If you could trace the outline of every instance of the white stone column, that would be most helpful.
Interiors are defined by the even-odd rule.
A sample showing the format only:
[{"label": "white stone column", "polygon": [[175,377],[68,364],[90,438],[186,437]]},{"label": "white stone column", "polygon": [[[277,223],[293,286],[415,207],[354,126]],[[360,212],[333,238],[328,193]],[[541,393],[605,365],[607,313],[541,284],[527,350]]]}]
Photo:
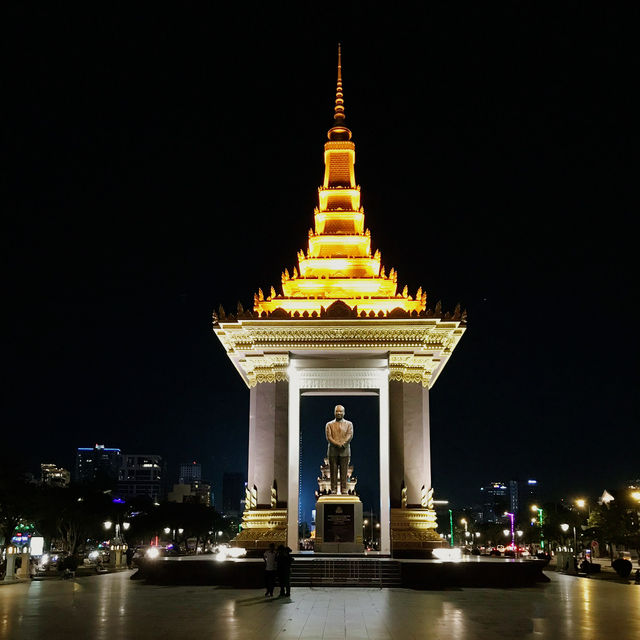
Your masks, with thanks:
[{"label": "white stone column", "polygon": [[11,582],[15,581],[15,565],[16,555],[14,552],[10,553],[7,550],[6,557],[6,562],[4,582]]},{"label": "white stone column", "polygon": [[287,545],[296,553],[299,549],[299,531],[298,527],[300,452],[299,448],[300,428],[300,379],[298,370],[290,363],[289,370],[288,421],[288,498],[287,502],[288,520]]},{"label": "white stone column", "polygon": [[390,476],[389,435],[389,387],[388,374],[384,372],[380,376],[379,395],[379,434],[380,438],[379,447],[380,477],[380,551],[386,554],[391,552],[390,523],[390,489],[389,480]]},{"label": "white stone column", "polygon": [[17,577],[24,579],[29,579],[30,575],[30,554],[27,546],[26,548],[27,550],[22,552],[21,557],[21,566],[17,573]]},{"label": "white stone column", "polygon": [[257,489],[257,503],[263,507],[271,505],[271,487],[275,479],[277,485],[279,502],[287,502],[287,473],[288,385],[287,381],[286,382],[261,383],[252,388],[250,392],[249,448],[248,453],[248,485],[250,489],[255,485]]},{"label": "white stone column", "polygon": [[429,390],[416,383],[390,382],[391,403],[390,408],[391,468],[391,499],[395,507],[399,506],[401,484],[403,480],[407,491],[407,500],[409,505],[419,505],[422,497],[422,485],[428,490],[431,486],[430,436],[429,417]]}]

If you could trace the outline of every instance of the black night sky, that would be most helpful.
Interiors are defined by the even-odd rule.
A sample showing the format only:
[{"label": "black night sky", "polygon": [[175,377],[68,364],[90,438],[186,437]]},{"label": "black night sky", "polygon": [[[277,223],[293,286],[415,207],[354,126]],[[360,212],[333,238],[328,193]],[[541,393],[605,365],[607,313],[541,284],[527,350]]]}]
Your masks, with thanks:
[{"label": "black night sky", "polygon": [[[5,20],[5,68],[2,126],[8,155],[2,179],[5,228],[5,398],[1,458],[37,474],[40,462],[50,461],[73,468],[74,447],[103,443],[129,452],[158,453],[167,458],[171,475],[182,460],[201,460],[219,498],[222,471],[246,471],[249,393],[210,329],[213,308],[251,305],[255,290],[279,284],[281,271],[294,265],[297,251],[305,246],[323,170],[322,146],[331,122],[337,42],[342,41],[347,124],[353,132],[367,225],[386,266],[398,269],[400,283],[427,290],[429,307],[442,300],[445,311],[459,302],[468,310],[468,330],[431,394],[432,464],[436,497],[471,503],[485,481],[535,476],[549,497],[595,494],[640,475],[638,414],[637,245],[630,218],[637,215],[638,51],[634,20],[604,2],[592,10],[573,3],[520,3],[425,3],[423,8],[376,9],[372,3],[321,3],[289,10],[282,3],[243,4],[224,12],[215,2],[173,4],[86,5],[67,12],[54,4],[38,10],[17,2]],[[318,415],[318,430],[332,416]]]}]

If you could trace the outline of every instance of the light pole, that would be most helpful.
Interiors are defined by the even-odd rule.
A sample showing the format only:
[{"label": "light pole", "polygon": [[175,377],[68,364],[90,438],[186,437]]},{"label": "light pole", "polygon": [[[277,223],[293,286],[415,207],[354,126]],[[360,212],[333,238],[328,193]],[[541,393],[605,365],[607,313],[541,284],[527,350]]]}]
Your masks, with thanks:
[{"label": "light pole", "polygon": [[504,515],[508,516],[510,519],[511,546],[515,554],[516,551],[515,542],[514,517],[514,513],[507,512],[506,511]]},{"label": "light pole", "polygon": [[[469,538],[468,525],[467,520],[463,517],[460,521],[460,523],[464,525],[464,534],[465,538]],[[466,539],[462,542],[464,542],[465,546],[467,542]]]},{"label": "light pole", "polygon": [[167,534],[171,534],[172,541],[177,544],[176,532],[176,530],[179,535],[183,535],[184,530],[183,528],[179,528],[165,527],[164,529],[164,533]]},{"label": "light pole", "polygon": [[[577,553],[577,539],[576,528],[574,525],[573,527],[574,546],[573,550],[574,554]],[[566,523],[562,523],[560,526],[561,530],[565,533],[569,530],[570,525]]]},{"label": "light pole", "polygon": [[540,534],[540,545],[542,550],[544,550],[545,546],[544,536],[543,531],[543,509],[538,507],[536,505],[532,505],[531,510],[538,513],[539,518]]},{"label": "light pole", "polygon": [[590,503],[586,500],[582,498],[581,498],[575,501],[576,506],[581,509],[584,509],[586,505],[588,510],[588,514],[586,515],[590,516]]},{"label": "light pole", "polygon": [[454,548],[454,533],[453,524],[452,509],[449,509],[450,531],[450,547]]},{"label": "light pole", "polygon": [[[115,537],[110,540],[110,550],[109,563],[116,568],[120,568],[122,563],[122,552],[126,551],[127,547],[125,543],[124,538],[121,534],[121,527],[125,530],[128,530],[130,526],[130,522],[123,522],[122,525],[118,522],[116,522],[114,527]],[[114,523],[108,520],[103,523],[105,530],[109,531],[113,527]]]}]

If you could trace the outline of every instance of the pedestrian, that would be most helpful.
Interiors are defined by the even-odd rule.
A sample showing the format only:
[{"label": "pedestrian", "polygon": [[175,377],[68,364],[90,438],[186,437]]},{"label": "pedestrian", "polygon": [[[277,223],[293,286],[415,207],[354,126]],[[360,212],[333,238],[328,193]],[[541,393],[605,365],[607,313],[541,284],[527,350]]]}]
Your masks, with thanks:
[{"label": "pedestrian", "polygon": [[126,558],[127,568],[129,569],[133,568],[133,558],[135,551],[135,550],[132,546],[128,546],[126,552]]},{"label": "pedestrian", "polygon": [[293,558],[291,556],[291,549],[281,544],[278,550],[276,562],[277,566],[278,579],[280,587],[279,597],[290,597],[290,584],[291,566],[293,562]]},{"label": "pedestrian", "polygon": [[589,577],[591,566],[589,561],[585,556],[580,565],[580,570],[584,573],[585,573],[587,577]]},{"label": "pedestrian", "polygon": [[266,588],[265,597],[272,597],[274,589],[277,569],[275,545],[274,543],[270,543],[268,548],[263,557],[265,564],[265,584]]}]

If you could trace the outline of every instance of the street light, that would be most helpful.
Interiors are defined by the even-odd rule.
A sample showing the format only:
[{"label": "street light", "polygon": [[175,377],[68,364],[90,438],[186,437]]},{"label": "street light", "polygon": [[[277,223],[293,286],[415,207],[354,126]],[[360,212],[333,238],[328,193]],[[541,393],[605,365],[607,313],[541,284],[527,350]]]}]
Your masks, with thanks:
[{"label": "street light", "polygon": [[536,505],[532,505],[530,510],[537,512],[539,517],[540,533],[540,545],[543,550],[545,546],[544,539],[543,528],[542,530],[543,524],[543,509],[538,507]]},{"label": "street light", "polygon": [[468,526],[467,520],[464,518],[463,517],[460,521],[460,523],[464,525],[464,533],[465,537],[469,537]]},{"label": "street light", "polygon": [[586,499],[580,498],[581,499],[576,499],[575,502],[576,506],[580,509],[585,509],[583,508],[587,507],[587,512],[589,517],[591,512],[590,508],[590,504]]},{"label": "street light", "polygon": [[[577,539],[576,528],[577,527],[573,526],[574,546],[574,553],[577,553]],[[561,529],[566,534],[570,527],[570,525],[566,523],[563,523],[559,525]]]},{"label": "street light", "polygon": [[509,517],[511,526],[510,528],[511,538],[511,545],[515,553],[515,539],[514,524],[514,520],[515,516],[514,513],[507,512],[506,511],[504,515]]},{"label": "street light", "polygon": [[164,533],[167,534],[171,534],[171,537],[174,542],[176,542],[176,532],[181,535],[183,534],[184,530],[183,528],[178,528],[178,529],[170,527],[165,527],[164,529]]}]

